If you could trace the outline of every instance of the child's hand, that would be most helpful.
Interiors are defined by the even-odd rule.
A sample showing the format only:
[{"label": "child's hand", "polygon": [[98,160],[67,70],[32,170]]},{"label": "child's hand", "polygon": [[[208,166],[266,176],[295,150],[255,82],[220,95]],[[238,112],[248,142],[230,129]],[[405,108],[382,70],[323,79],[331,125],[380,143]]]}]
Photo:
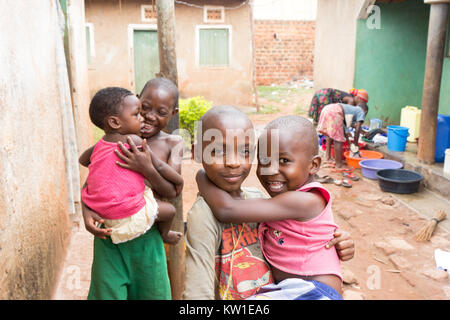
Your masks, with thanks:
[{"label": "child's hand", "polygon": [[208,179],[205,171],[203,170],[205,169],[200,169],[199,171],[198,169],[196,176],[196,180],[200,195],[201,193],[202,195],[201,188],[208,184]]},{"label": "child's hand", "polygon": [[146,139],[143,139],[142,144],[142,151],[138,149],[130,137],[127,137],[127,141],[131,148],[131,152],[120,142],[117,143],[122,152],[121,154],[118,150],[115,150],[116,155],[126,163],[122,163],[116,160],[116,164],[123,168],[125,168],[143,174],[147,169],[149,165],[152,165],[152,159],[150,147],[146,144]]},{"label": "child's hand", "polygon": [[349,233],[347,232],[336,229],[334,233],[334,238],[327,243],[326,248],[330,248],[333,246],[335,246],[338,255],[341,261],[346,261],[352,259],[354,256],[355,249],[354,242]]},{"label": "child's hand", "polygon": [[181,193],[183,188],[184,182],[183,184],[179,184],[175,186],[176,196],[179,196]]},{"label": "child's hand", "polygon": [[[102,239],[106,239],[106,236],[111,236],[112,229],[106,229],[100,228],[97,226],[103,223],[103,219],[97,214],[93,211],[86,207],[84,203],[82,203],[82,212],[86,230],[92,234],[96,237],[98,237]],[[97,221],[98,225],[96,226],[95,224]]]}]

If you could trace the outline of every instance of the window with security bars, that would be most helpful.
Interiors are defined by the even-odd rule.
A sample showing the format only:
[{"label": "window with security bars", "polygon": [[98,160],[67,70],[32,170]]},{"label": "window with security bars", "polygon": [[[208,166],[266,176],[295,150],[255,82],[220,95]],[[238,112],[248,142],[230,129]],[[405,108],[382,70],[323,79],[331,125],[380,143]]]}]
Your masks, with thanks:
[{"label": "window with security bars", "polygon": [[154,5],[141,5],[141,20],[144,22],[155,22],[157,18],[156,9]]},{"label": "window with security bars", "polygon": [[224,7],[218,6],[205,6],[204,9],[204,22],[207,23],[224,23],[225,13]]},{"label": "window with security bars", "polygon": [[199,39],[199,66],[228,66],[230,61],[230,28],[199,28]]}]

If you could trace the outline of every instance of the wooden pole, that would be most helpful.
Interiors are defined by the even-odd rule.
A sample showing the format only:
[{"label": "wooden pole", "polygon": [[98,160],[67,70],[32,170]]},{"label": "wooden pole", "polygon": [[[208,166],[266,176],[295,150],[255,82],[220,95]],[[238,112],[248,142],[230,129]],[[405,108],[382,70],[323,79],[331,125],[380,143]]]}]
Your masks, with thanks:
[{"label": "wooden pole", "polygon": [[254,103],[256,106],[256,111],[259,112],[260,110],[258,95],[258,90],[256,78],[256,61],[255,44],[254,23],[254,17],[253,13],[254,7],[254,0],[249,0],[250,14],[251,33],[252,41],[252,84],[254,96]]},{"label": "wooden pole", "polygon": [[443,64],[446,33],[448,18],[449,4],[436,1],[430,1],[431,4],[430,11],[427,50],[422,102],[422,109],[420,125],[420,134],[418,146],[418,159],[422,162],[429,164],[434,163],[435,157],[435,145],[440,92]]},{"label": "wooden pole", "polygon": [[[175,31],[175,9],[173,0],[156,0],[156,6],[159,50],[160,72],[160,76],[169,79],[178,86],[178,80],[176,60]],[[172,299],[177,300],[181,300],[184,292],[185,274],[185,253],[184,236],[179,243],[169,248],[168,261],[168,270],[171,284],[172,294]],[[182,197],[181,195],[170,202],[176,207],[176,215],[173,221],[172,229],[184,233],[184,224],[182,204]],[[168,125],[168,131],[171,132],[179,128],[179,117],[177,112]]]},{"label": "wooden pole", "polygon": [[160,64],[160,72],[161,76],[171,80],[178,86],[178,80],[176,58],[175,30],[174,1],[166,0],[157,0],[156,3],[157,23],[158,31],[159,56]]}]

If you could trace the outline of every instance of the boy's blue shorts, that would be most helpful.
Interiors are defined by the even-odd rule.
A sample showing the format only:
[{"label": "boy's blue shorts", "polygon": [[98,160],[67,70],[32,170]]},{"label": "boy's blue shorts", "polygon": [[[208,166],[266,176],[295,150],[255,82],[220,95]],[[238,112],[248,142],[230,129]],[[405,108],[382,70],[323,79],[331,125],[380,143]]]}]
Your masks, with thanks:
[{"label": "boy's blue shorts", "polygon": [[323,283],[313,280],[306,280],[295,278],[290,278],[282,281],[277,284],[270,284],[263,287],[260,290],[257,294],[247,299],[249,300],[266,299],[283,300],[343,300],[340,294],[333,288]]}]

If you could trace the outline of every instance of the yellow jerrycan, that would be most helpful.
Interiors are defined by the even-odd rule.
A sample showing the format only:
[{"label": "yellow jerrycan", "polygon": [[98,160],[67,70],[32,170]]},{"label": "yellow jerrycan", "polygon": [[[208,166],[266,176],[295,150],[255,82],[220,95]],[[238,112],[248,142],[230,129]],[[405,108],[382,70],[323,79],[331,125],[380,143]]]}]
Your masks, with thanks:
[{"label": "yellow jerrycan", "polygon": [[408,142],[417,142],[417,138],[419,137],[420,131],[420,126],[421,110],[416,107],[412,106],[406,106],[401,109],[401,115],[400,126],[403,126],[409,128],[409,136],[407,139]]}]

